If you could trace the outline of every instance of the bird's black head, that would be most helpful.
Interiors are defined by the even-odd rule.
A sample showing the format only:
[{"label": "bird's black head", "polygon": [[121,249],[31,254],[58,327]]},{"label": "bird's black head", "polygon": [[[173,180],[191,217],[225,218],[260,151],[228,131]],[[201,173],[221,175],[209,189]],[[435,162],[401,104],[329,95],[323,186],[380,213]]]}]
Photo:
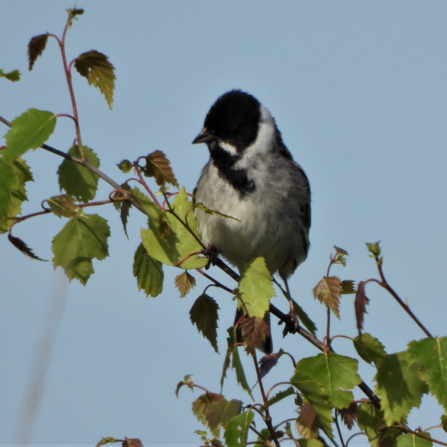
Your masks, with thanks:
[{"label": "bird's black head", "polygon": [[209,111],[204,122],[204,130],[192,143],[209,142],[213,140],[219,140],[235,147],[239,153],[253,143],[256,139],[258,132],[261,114],[259,101],[251,95],[239,90],[233,90],[224,94],[218,98]]}]

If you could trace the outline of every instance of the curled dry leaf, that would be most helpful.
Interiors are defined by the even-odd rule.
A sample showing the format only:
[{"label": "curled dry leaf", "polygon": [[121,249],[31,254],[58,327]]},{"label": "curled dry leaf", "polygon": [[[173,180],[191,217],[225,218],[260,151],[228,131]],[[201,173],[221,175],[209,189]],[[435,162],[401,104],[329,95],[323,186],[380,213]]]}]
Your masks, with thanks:
[{"label": "curled dry leaf", "polygon": [[357,326],[358,331],[360,336],[363,328],[364,316],[366,312],[366,305],[369,304],[369,300],[366,296],[365,291],[365,282],[361,281],[358,285],[355,300],[355,311]]}]

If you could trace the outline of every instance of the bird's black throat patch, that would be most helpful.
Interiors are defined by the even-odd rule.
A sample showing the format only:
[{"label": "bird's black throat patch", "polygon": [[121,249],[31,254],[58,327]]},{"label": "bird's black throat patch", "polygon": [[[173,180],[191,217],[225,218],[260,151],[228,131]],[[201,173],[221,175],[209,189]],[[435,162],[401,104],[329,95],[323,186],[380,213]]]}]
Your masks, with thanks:
[{"label": "bird's black throat patch", "polygon": [[239,155],[233,155],[216,144],[214,144],[212,148],[210,146],[210,154],[212,162],[218,170],[219,176],[226,180],[239,192],[242,197],[255,191],[256,187],[255,182],[247,178],[247,171],[244,169],[234,169],[234,164],[242,157]]}]

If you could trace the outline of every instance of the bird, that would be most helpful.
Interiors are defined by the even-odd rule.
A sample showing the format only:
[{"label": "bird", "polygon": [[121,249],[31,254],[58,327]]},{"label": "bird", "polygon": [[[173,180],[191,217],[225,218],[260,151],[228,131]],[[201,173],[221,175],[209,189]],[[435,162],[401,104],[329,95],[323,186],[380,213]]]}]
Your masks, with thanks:
[{"label": "bird", "polygon": [[[262,256],[270,273],[279,275],[284,282],[289,297],[290,313],[296,328],[298,324],[291,299],[287,280],[307,257],[310,245],[309,232],[311,225],[311,194],[309,181],[302,167],[294,161],[270,112],[252,95],[243,91],[235,89],[223,94],[216,100],[207,113],[203,127],[191,144],[205,143],[209,151],[209,160],[202,170],[195,191],[195,201],[210,209],[234,218],[230,219],[214,214],[206,213],[198,207],[194,211],[198,232],[205,246],[214,250],[231,264],[240,270],[245,262]],[[270,336],[261,348],[267,355],[274,350]],[[236,319],[244,312],[239,308]]]}]

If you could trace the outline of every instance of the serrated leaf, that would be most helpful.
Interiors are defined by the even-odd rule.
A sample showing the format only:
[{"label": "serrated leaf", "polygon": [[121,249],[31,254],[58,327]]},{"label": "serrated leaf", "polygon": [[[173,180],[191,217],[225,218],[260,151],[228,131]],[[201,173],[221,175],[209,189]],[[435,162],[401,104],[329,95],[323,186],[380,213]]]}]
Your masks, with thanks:
[{"label": "serrated leaf", "polygon": [[328,307],[332,310],[336,317],[340,319],[339,310],[340,297],[342,288],[340,279],[334,276],[332,277],[325,277],[314,287],[313,292],[314,297],[318,299],[322,303]]},{"label": "serrated leaf", "polygon": [[220,216],[224,218],[232,219],[237,221],[240,222],[240,220],[228,215],[222,213],[218,211],[210,209],[201,203],[194,203],[194,209],[199,209],[203,211],[207,214],[212,215],[214,214]]},{"label": "serrated leaf", "polygon": [[95,50],[91,50],[80,55],[75,61],[74,65],[79,74],[87,79],[88,83],[99,89],[104,96],[108,104],[110,109],[112,109],[113,103],[114,83],[116,78],[114,72],[115,68],[108,60],[107,56]]},{"label": "serrated leaf", "polygon": [[270,371],[277,363],[279,359],[284,353],[285,352],[281,349],[276,353],[274,353],[263,356],[259,361],[259,369],[260,377],[262,378],[266,376]]},{"label": "serrated leaf", "polygon": [[264,258],[260,257],[243,264],[241,271],[241,279],[238,288],[239,292],[238,299],[242,300],[248,312],[250,317],[254,317],[263,318],[265,313],[269,310],[270,298],[274,297],[275,293],[272,284],[271,275],[267,268]]},{"label": "serrated leaf", "polygon": [[364,316],[366,312],[366,307],[369,303],[369,299],[366,297],[365,288],[365,282],[361,281],[358,285],[354,304],[357,327],[359,334],[360,335],[363,328]]},{"label": "serrated leaf", "polygon": [[[161,237],[159,230],[159,215],[162,213],[155,204],[142,193],[138,189],[134,188],[130,192],[137,200],[149,217],[149,229],[141,229],[142,241],[149,255],[163,263],[169,265],[174,266],[178,264],[192,253],[201,252],[202,248],[198,242],[177,218],[169,213],[166,214],[170,227],[170,233]],[[183,187],[176,197],[172,205],[177,215],[183,219],[186,213],[192,206]],[[195,255],[190,257],[178,266],[185,270],[204,267],[208,262],[207,258],[203,258]],[[197,235],[196,222],[191,212],[188,216],[188,223],[192,232]]]},{"label": "serrated leaf", "polygon": [[229,336],[227,339],[227,349],[223,365],[222,373],[220,382],[221,388],[221,393],[222,393],[224,382],[225,377],[226,379],[226,372],[230,366],[230,360],[232,352],[236,349],[235,344],[235,330],[233,326],[231,326],[231,327],[227,329]]},{"label": "serrated leaf", "polygon": [[0,70],[0,77],[4,77],[9,80],[13,82],[19,81],[21,75],[19,70],[14,70],[8,73],[5,73],[1,68]]},{"label": "serrated leaf", "polygon": [[13,120],[11,129],[7,132],[5,136],[7,147],[1,151],[3,159],[6,163],[11,163],[30,149],[36,149],[41,147],[48,139],[54,131],[56,124],[56,117],[52,112],[42,111],[33,108],[28,110],[18,117]]},{"label": "serrated leaf", "polygon": [[[57,173],[59,182],[60,190],[65,190],[67,194],[68,194],[83,202],[87,202],[93,199],[96,194],[99,177],[95,174],[83,166],[66,159],[65,158],[59,167]],[[84,155],[87,159],[94,167],[99,168],[100,163],[98,158],[92,149],[86,146],[83,146],[83,151]],[[73,145],[68,152],[68,154],[77,159],[81,159],[81,156],[78,145]]]},{"label": "serrated leaf", "polygon": [[296,369],[296,373],[302,372],[313,378],[323,385],[326,391],[336,408],[343,408],[348,407],[353,398],[351,392],[345,390],[351,390],[362,381],[357,373],[358,363],[355,359],[332,353],[327,354],[319,354],[315,356],[301,359],[297,364]]},{"label": "serrated leaf", "polygon": [[225,430],[224,438],[227,446],[236,447],[245,447],[247,443],[248,432],[250,425],[254,418],[254,413],[251,411],[240,414],[228,421],[227,426]]},{"label": "serrated leaf", "polygon": [[47,261],[40,258],[33,253],[32,249],[30,249],[27,245],[27,244],[17,237],[13,236],[10,234],[8,234],[8,238],[11,243],[19,250],[24,254],[33,259],[42,261],[47,262]]},{"label": "serrated leaf", "polygon": [[290,383],[297,388],[310,404],[317,415],[318,421],[320,425],[331,438],[332,436],[332,429],[331,425],[333,420],[332,415],[333,404],[331,398],[325,389],[322,383],[314,379],[304,371],[298,370],[291,379]]},{"label": "serrated leaf", "polygon": [[142,290],[147,294],[145,295],[155,297],[161,294],[163,288],[164,272],[163,274],[162,264],[148,255],[146,250],[141,243],[134,254],[133,273],[137,280],[138,290]]},{"label": "serrated leaf", "polygon": [[446,433],[447,431],[447,415],[445,414],[443,414],[440,419],[441,419],[441,424],[442,428]]},{"label": "serrated leaf", "polygon": [[356,290],[354,285],[354,281],[350,280],[344,280],[342,281],[341,282],[341,294],[352,294],[356,293]]},{"label": "serrated leaf", "polygon": [[383,358],[386,354],[384,346],[379,340],[373,337],[369,333],[364,333],[359,336],[353,339],[354,346],[356,350],[359,355],[365,362],[370,363],[374,362],[377,367]]},{"label": "serrated leaf", "polygon": [[12,165],[8,164],[0,157],[0,217],[9,217],[9,214],[12,203],[12,192],[18,188],[18,181],[16,176]]},{"label": "serrated leaf", "polygon": [[357,418],[357,403],[353,402],[351,402],[349,406],[347,408],[343,408],[339,410],[338,411],[340,416],[342,420],[349,430],[351,430]]},{"label": "serrated leaf", "polygon": [[59,233],[53,239],[52,246],[52,250],[54,254],[53,263],[55,268],[59,266],[63,268],[67,276],[70,281],[76,277],[84,286],[89,278],[94,272],[92,261],[94,259],[102,260],[108,256],[108,245],[107,240],[110,235],[110,230],[106,220],[96,214],[78,218],[74,218],[70,219]]},{"label": "serrated leaf", "polygon": [[[190,315],[191,322],[197,326],[197,328],[202,334],[211,344],[216,352],[218,353],[217,339],[218,315],[219,306],[213,298],[204,293],[196,299],[189,313]],[[183,273],[188,274],[188,271]]]},{"label": "serrated leaf", "polygon": [[300,321],[305,327],[306,329],[314,335],[316,334],[317,328],[314,322],[310,319],[305,311],[292,299],[292,301],[294,308],[295,313]]},{"label": "serrated leaf", "polygon": [[403,421],[408,415],[413,407],[419,407],[421,401],[422,395],[428,392],[428,387],[419,377],[418,367],[415,363],[410,364],[407,355],[406,351],[388,355],[383,357],[378,367],[375,391],[381,400],[381,407],[384,413],[384,418],[387,426],[391,426],[396,422]]},{"label": "serrated leaf", "polygon": [[186,271],[178,275],[175,279],[175,285],[180,292],[180,295],[182,298],[186,296],[195,285],[196,283],[195,278],[190,274]]},{"label": "serrated leaf", "polygon": [[253,354],[255,349],[259,348],[270,334],[270,330],[269,326],[263,319],[256,317],[245,317],[239,325],[242,331],[246,352]]},{"label": "serrated leaf", "polygon": [[44,50],[48,39],[48,34],[41,34],[43,35],[34,36],[30,41],[28,45],[29,70],[31,71],[36,60],[40,56]]},{"label": "serrated leaf", "polygon": [[235,369],[237,382],[250,396],[253,401],[254,399],[252,393],[247,381],[241,360],[239,354],[238,347],[235,346],[232,352],[232,361],[231,365],[232,369]]},{"label": "serrated leaf", "polygon": [[301,407],[299,411],[299,415],[295,423],[296,428],[300,436],[305,439],[314,439],[318,437],[319,433],[319,423],[316,413],[309,402],[305,402]]},{"label": "serrated leaf", "polygon": [[[397,447],[432,447],[433,444],[431,440],[422,438],[416,435],[409,433],[396,437],[396,443]],[[430,434],[427,432],[423,432],[419,431],[418,433],[420,433],[430,438]]]},{"label": "serrated leaf", "polygon": [[[20,214],[22,202],[28,200],[27,197],[25,185],[27,181],[34,181],[30,169],[23,159],[17,159],[11,164],[5,164],[2,158],[0,156],[0,234],[6,232],[11,225],[13,224],[14,220],[6,220],[2,221],[1,217],[14,217]],[[15,180],[10,177],[11,168],[15,177]]]},{"label": "serrated leaf", "polygon": [[230,420],[240,413],[242,406],[242,402],[235,399],[228,401],[223,398],[220,401],[211,403],[208,405],[205,411],[205,416],[208,427],[213,431],[217,431],[221,426],[223,426]]},{"label": "serrated leaf", "polygon": [[293,395],[297,395],[295,389],[291,386],[286,389],[287,390],[281,391],[279,392],[269,399],[268,402],[269,407],[289,396]]},{"label": "serrated leaf", "polygon": [[[218,402],[225,398],[221,396],[213,393],[205,393],[197,398],[192,404],[192,409],[193,413],[197,418],[201,422],[205,425],[207,425],[206,415],[206,411],[209,405],[214,402]],[[214,436],[219,436],[219,430],[213,429],[215,430],[211,430]]]},{"label": "serrated leaf", "polygon": [[146,161],[146,166],[143,171],[146,176],[153,177],[155,178],[156,182],[159,186],[163,186],[167,183],[179,188],[178,180],[176,179],[169,161],[166,156],[162,151],[157,150],[145,157]]},{"label": "serrated leaf", "polygon": [[385,425],[379,410],[373,405],[369,403],[361,403],[357,409],[357,422],[359,427],[367,436],[369,440],[372,447],[375,447],[378,443],[379,438],[381,433],[381,427]]},{"label": "serrated leaf", "polygon": [[428,338],[417,341],[413,341],[408,344],[408,362],[415,362],[419,376],[428,386],[430,391],[437,399],[440,405],[447,411],[447,337],[436,338]]},{"label": "serrated leaf", "polygon": [[48,199],[47,202],[51,210],[56,216],[69,218],[74,217],[80,217],[84,215],[83,209],[75,205],[75,199],[71,196],[66,194],[64,195],[54,196]]}]

